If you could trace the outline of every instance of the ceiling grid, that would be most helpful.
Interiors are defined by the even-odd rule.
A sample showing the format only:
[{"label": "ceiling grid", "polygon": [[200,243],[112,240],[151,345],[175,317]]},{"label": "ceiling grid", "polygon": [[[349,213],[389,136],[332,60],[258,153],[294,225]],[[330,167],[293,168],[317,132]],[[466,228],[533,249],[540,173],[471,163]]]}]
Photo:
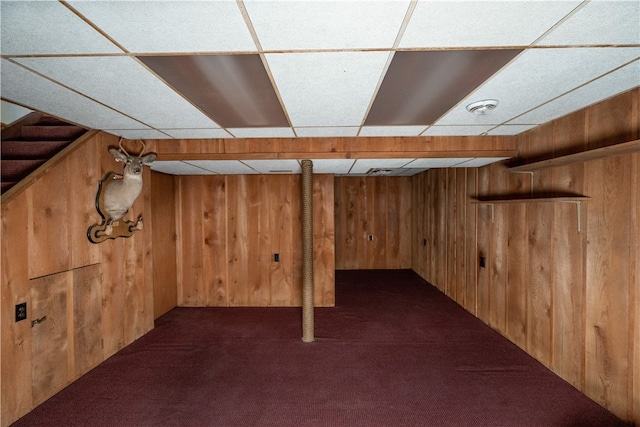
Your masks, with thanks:
[{"label": "ceiling grid", "polygon": [[[0,1],[2,101],[50,114],[73,123],[132,139],[209,139],[367,137],[513,136],[640,85],[640,2],[620,0],[515,1],[357,0],[329,1],[308,0],[122,1]],[[154,162],[154,169],[169,173],[279,173],[297,168],[290,162],[244,164],[237,160],[198,161]],[[413,174],[432,167],[477,167],[489,159],[409,159],[401,166],[394,158],[386,161],[393,175]],[[370,169],[386,169],[382,164],[371,166],[362,160],[316,159],[318,170],[366,175]],[[484,99],[497,99],[498,107],[483,115],[469,113],[465,106]]]}]

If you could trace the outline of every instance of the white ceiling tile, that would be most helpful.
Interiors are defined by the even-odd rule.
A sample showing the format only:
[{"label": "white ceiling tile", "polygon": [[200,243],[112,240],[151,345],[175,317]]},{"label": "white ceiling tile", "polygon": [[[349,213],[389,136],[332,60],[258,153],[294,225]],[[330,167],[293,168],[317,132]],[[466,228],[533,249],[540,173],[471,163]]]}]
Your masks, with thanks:
[{"label": "white ceiling tile", "polygon": [[156,161],[150,164],[151,169],[155,171],[173,175],[209,175],[214,173],[203,169],[189,164],[182,161]]},{"label": "white ceiling tile", "polygon": [[298,137],[353,137],[357,136],[358,127],[296,127],[295,130]]},{"label": "white ceiling tile", "polygon": [[426,136],[477,136],[482,134],[487,131],[493,127],[493,125],[480,125],[476,126],[472,125],[462,125],[458,126],[454,125],[447,126],[439,125],[428,127],[428,129],[421,135]]},{"label": "white ceiling tile", "polygon": [[292,128],[229,128],[228,131],[237,138],[290,138],[295,137]]},{"label": "white ceiling tile", "polygon": [[405,166],[407,168],[420,168],[424,169],[437,168],[445,168],[452,167],[461,163],[471,160],[473,158],[419,158],[410,163]]},{"label": "white ceiling tile", "polygon": [[389,1],[243,1],[263,49],[268,50],[333,49],[376,48],[392,48],[410,3],[410,1]]},{"label": "white ceiling tile", "polygon": [[48,80],[33,73],[15,64],[3,59],[1,69],[1,94],[3,98],[39,111],[62,118],[70,122],[94,129],[137,129],[146,128],[143,124]]},{"label": "white ceiling tile", "polygon": [[315,53],[281,54],[266,54],[267,61],[293,126],[357,126],[361,124],[389,56],[389,52],[319,52]]},{"label": "white ceiling tile", "polygon": [[7,102],[3,100],[0,102],[1,108],[1,120],[2,124],[9,125],[18,120],[22,118],[28,114],[32,112],[32,110],[28,109],[12,103]]},{"label": "white ceiling tile", "polygon": [[510,124],[504,124],[506,125],[501,125],[494,128],[487,132],[488,135],[497,136],[511,136],[516,135],[531,129],[537,126],[536,124],[524,124],[520,125]]},{"label": "white ceiling tile", "polygon": [[504,160],[509,159],[506,157],[490,157],[486,158],[476,158],[459,164],[453,167],[473,168],[485,166],[494,163]]},{"label": "white ceiling tile", "polygon": [[426,128],[426,126],[365,126],[360,130],[359,136],[367,137],[370,136],[419,136]]},{"label": "white ceiling tile", "polygon": [[119,48],[63,5],[56,1],[0,1],[1,32],[1,50],[3,55],[56,54],[89,54],[124,53]]},{"label": "white ceiling tile", "polygon": [[401,172],[397,175],[399,176],[412,176],[428,170],[429,169],[413,168],[403,168]]},{"label": "white ceiling tile", "polygon": [[569,18],[535,44],[540,45],[616,45],[629,44],[636,45],[640,43],[640,4],[637,0],[627,1],[613,1],[609,0],[599,1],[592,0],[579,9]]},{"label": "white ceiling tile", "polygon": [[207,52],[218,51],[227,52],[256,51],[255,45],[238,6],[234,0],[212,1],[69,1],[71,5],[131,53],[154,52]]},{"label": "white ceiling tile", "polygon": [[[437,125],[452,125],[488,123],[494,124],[503,123],[521,114],[580,86],[640,56],[640,47],[636,48],[563,48],[531,49],[522,53],[509,65],[489,80],[436,122]],[[472,102],[486,99],[495,99],[499,101],[498,107],[485,115],[478,115],[468,112],[465,106]]]},{"label": "white ceiling tile", "polygon": [[226,175],[229,174],[256,174],[256,171],[240,161],[234,160],[190,160],[184,162],[193,166],[201,168],[216,174]]},{"label": "white ceiling tile", "polygon": [[218,128],[206,129],[198,129],[196,128],[190,129],[160,129],[161,131],[174,138],[179,139],[207,139],[230,138],[232,137],[228,132],[223,129]]},{"label": "white ceiling tile", "polygon": [[171,137],[157,130],[153,129],[105,129],[104,131],[108,133],[128,139],[172,139]]},{"label": "white ceiling tile", "polygon": [[347,174],[353,165],[354,161],[353,159],[313,159],[313,174],[324,174],[328,173],[341,174]]},{"label": "white ceiling tile", "polygon": [[259,173],[267,174],[268,173],[288,173],[297,174],[301,173],[301,167],[297,160],[285,159],[280,160],[243,160],[242,162]]},{"label": "white ceiling tile", "polygon": [[389,168],[387,169],[401,168],[408,164],[414,160],[413,158],[397,158],[395,159],[357,159],[350,171],[350,174],[366,174],[370,169],[381,168]]},{"label": "white ceiling tile", "polygon": [[135,60],[129,57],[104,57],[60,57],[38,58],[18,58],[16,61],[48,77],[82,93],[89,97],[109,106],[152,127],[179,128],[189,127],[204,128],[219,127],[218,125],[161,81]]},{"label": "white ceiling tile", "polygon": [[430,1],[421,0],[417,4],[400,44],[401,48],[500,46],[528,46],[582,2],[576,0],[570,1]]},{"label": "white ceiling tile", "polygon": [[615,94],[624,92],[640,85],[640,59],[629,64],[569,93],[553,100],[531,111],[520,116],[509,122],[509,124],[542,124],[605,99]]}]

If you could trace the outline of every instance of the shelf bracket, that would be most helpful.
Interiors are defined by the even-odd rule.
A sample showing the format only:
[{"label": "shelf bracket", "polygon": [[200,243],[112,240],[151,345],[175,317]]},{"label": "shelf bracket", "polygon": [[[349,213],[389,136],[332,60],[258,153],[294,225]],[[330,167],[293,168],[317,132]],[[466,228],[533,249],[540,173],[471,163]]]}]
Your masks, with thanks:
[{"label": "shelf bracket", "polygon": [[561,203],[569,203],[574,204],[576,205],[577,223],[577,229],[578,233],[581,233],[581,208],[582,202],[580,201],[565,201]]},{"label": "shelf bracket", "polygon": [[533,188],[534,186],[534,172],[532,171],[511,171],[511,173],[526,174],[528,174],[530,177],[530,195],[532,196],[534,192]]},{"label": "shelf bracket", "polygon": [[490,202],[480,202],[475,204],[484,205],[490,207],[491,215],[491,224],[494,224],[495,210],[495,204]]}]

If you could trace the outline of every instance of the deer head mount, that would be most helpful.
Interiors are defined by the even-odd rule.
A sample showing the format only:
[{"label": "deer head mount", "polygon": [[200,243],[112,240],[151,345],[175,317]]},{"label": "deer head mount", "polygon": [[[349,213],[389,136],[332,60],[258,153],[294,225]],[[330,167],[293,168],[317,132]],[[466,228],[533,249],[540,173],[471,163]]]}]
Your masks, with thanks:
[{"label": "deer head mount", "polygon": [[120,221],[129,210],[142,190],[143,179],[142,178],[143,166],[152,163],[157,157],[156,153],[143,154],[146,146],[142,140],[142,149],[138,155],[130,155],[123,146],[123,138],[119,142],[119,147],[109,146],[108,150],[117,162],[124,162],[123,173],[120,175],[114,172],[108,172],[100,182],[96,199],[96,209],[103,219],[101,224],[94,224],[88,229],[87,234],[90,242],[97,243],[118,237],[129,237],[136,231],[142,229],[142,219],[140,215],[136,222],[130,221]]}]

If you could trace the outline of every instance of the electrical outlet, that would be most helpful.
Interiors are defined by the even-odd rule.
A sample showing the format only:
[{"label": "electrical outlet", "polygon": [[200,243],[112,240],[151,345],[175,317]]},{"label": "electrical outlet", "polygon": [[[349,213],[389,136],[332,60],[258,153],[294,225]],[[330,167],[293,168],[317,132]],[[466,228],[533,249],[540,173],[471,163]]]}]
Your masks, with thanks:
[{"label": "electrical outlet", "polygon": [[368,235],[368,241],[373,241],[373,235],[369,234],[371,235]]},{"label": "electrical outlet", "polygon": [[18,322],[26,319],[27,317],[27,303],[25,302],[23,303],[17,304],[15,307],[15,322]]},{"label": "electrical outlet", "polygon": [[275,253],[274,256],[274,262],[279,262],[280,258],[279,253]]}]

